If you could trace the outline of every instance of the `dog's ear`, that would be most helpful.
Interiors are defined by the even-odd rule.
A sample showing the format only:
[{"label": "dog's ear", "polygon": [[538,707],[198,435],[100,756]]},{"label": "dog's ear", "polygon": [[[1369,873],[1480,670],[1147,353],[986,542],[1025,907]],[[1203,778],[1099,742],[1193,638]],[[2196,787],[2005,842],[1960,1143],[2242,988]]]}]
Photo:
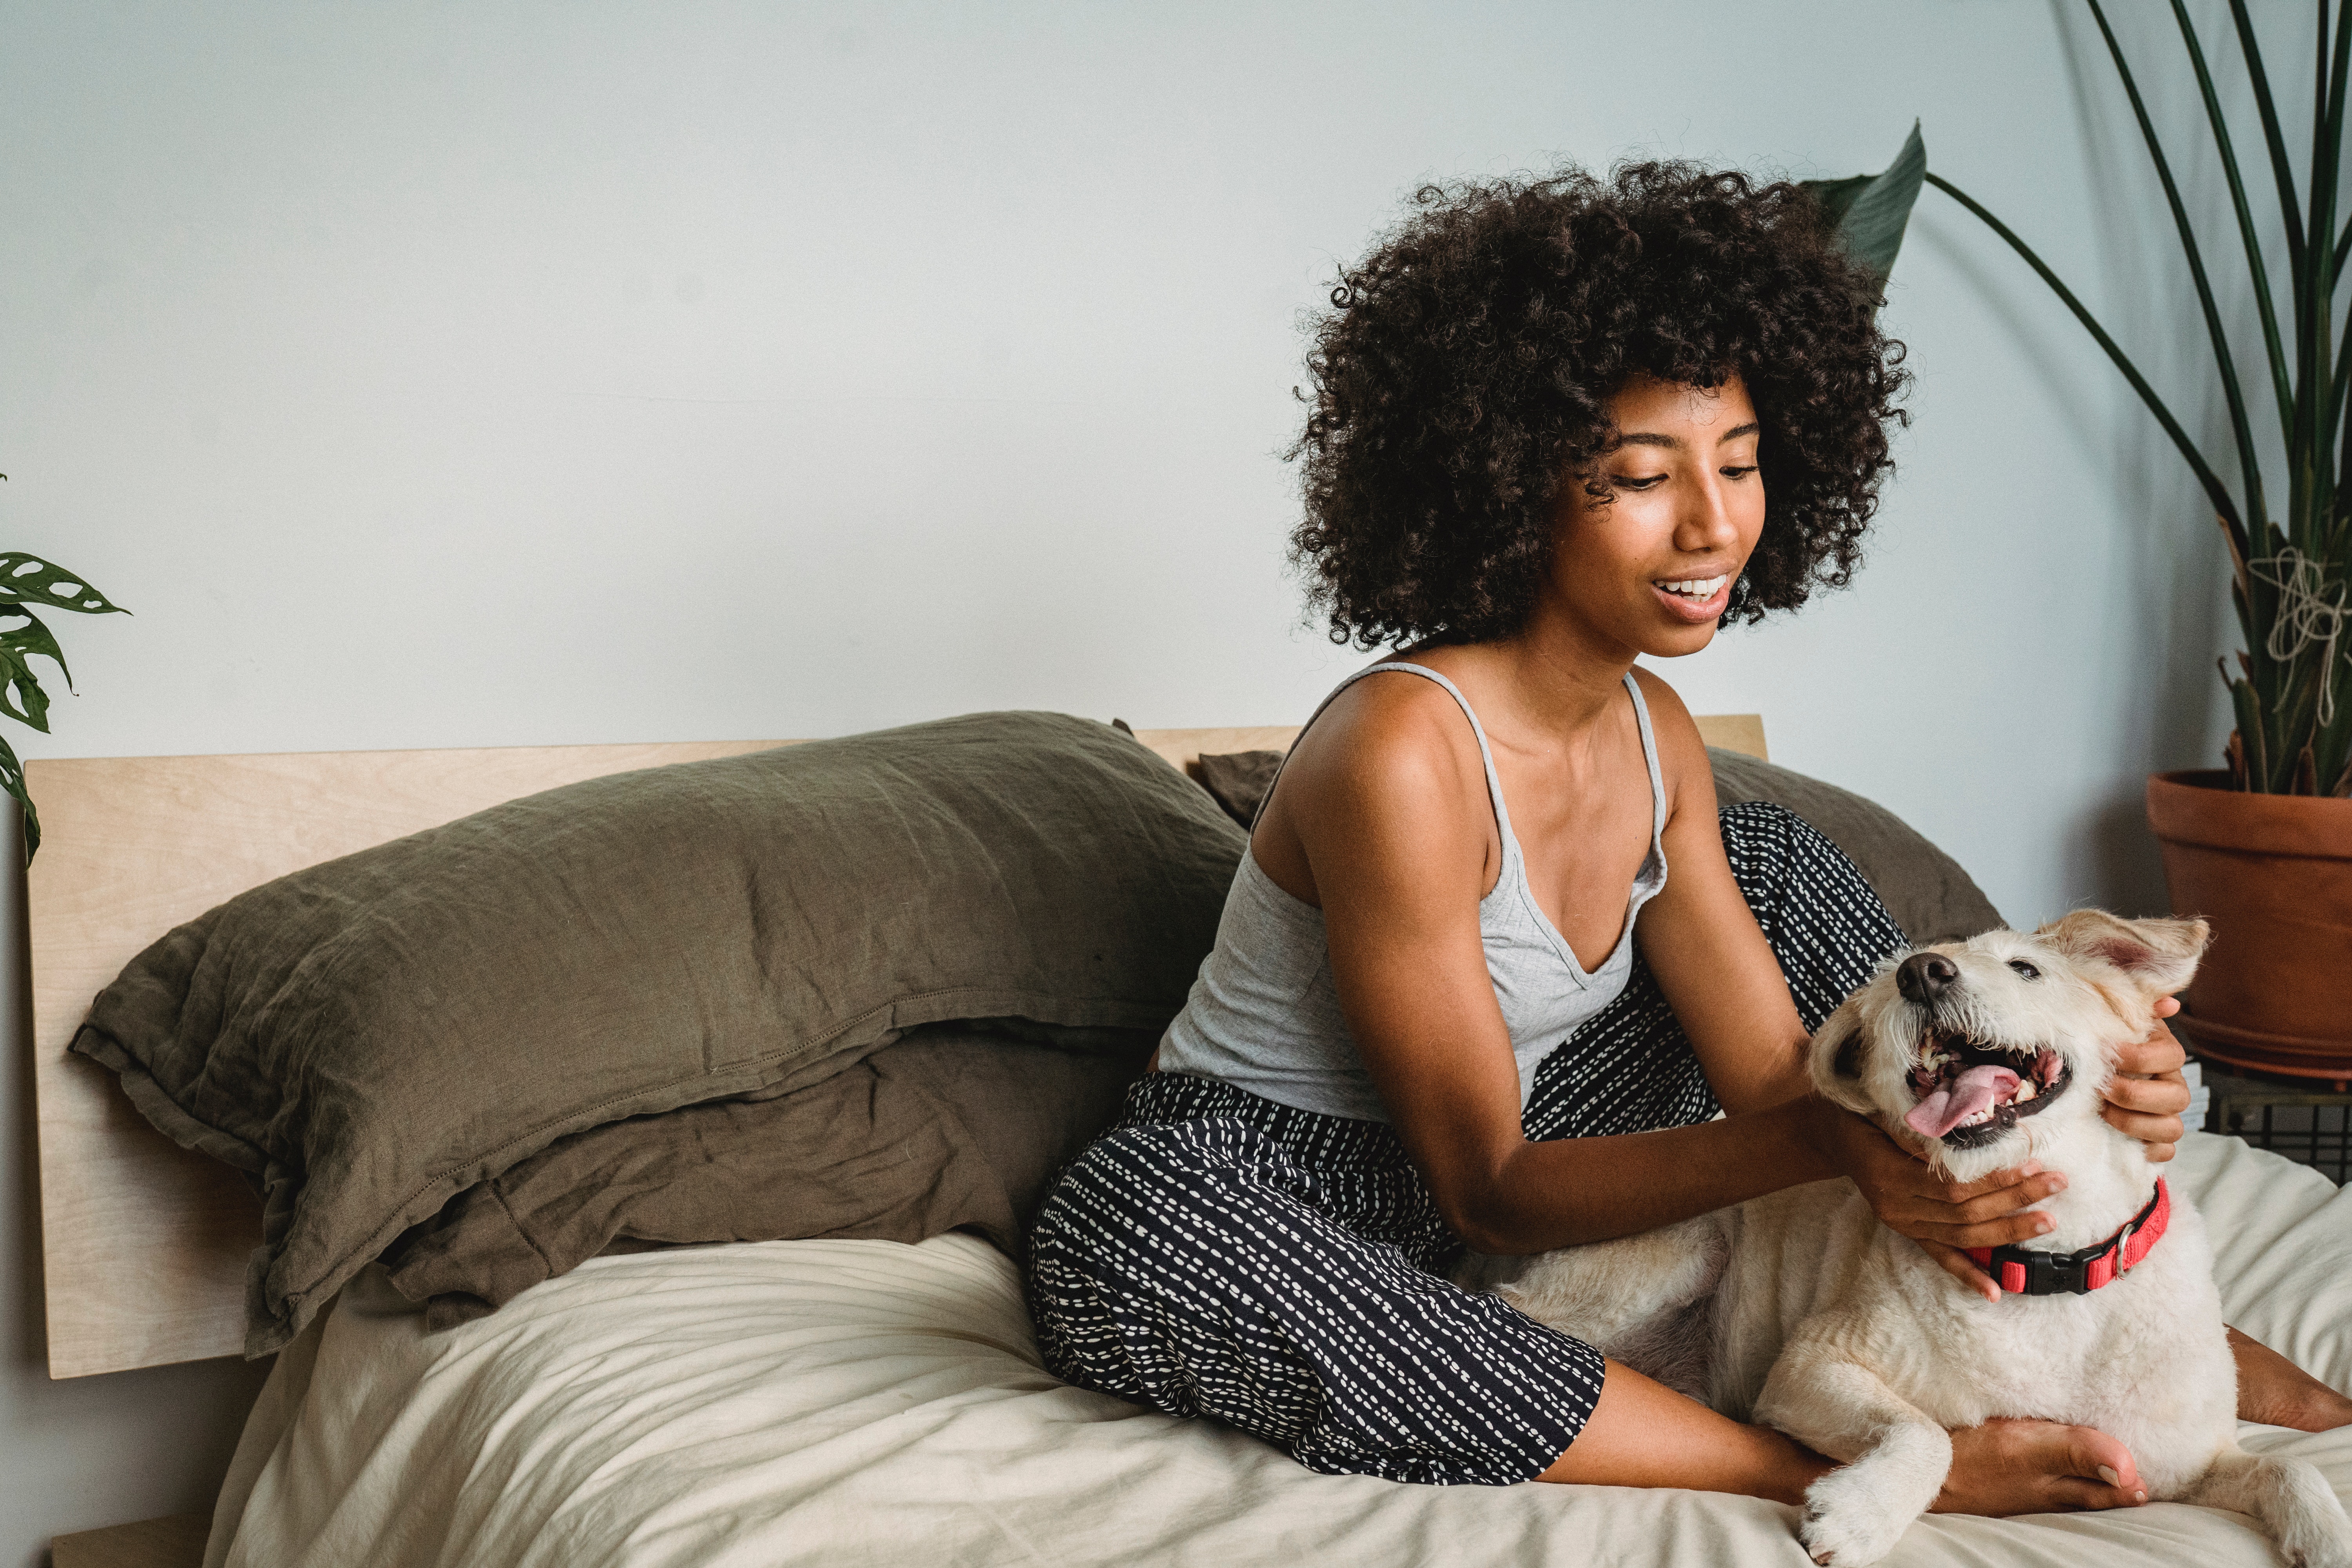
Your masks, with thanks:
[{"label": "dog's ear", "polygon": [[1836,1010],[1811,1039],[1809,1061],[1816,1089],[1834,1103],[1866,1113],[1873,1109],[1863,1085],[1861,1054],[1865,1041],[1857,1010],[1850,1004]]},{"label": "dog's ear", "polygon": [[2183,989],[2193,976],[2211,934],[2208,922],[2200,919],[2124,919],[2103,910],[2083,909],[2042,927],[2036,932],[2073,957],[2104,964],[2119,971],[2151,994],[2168,994]]}]

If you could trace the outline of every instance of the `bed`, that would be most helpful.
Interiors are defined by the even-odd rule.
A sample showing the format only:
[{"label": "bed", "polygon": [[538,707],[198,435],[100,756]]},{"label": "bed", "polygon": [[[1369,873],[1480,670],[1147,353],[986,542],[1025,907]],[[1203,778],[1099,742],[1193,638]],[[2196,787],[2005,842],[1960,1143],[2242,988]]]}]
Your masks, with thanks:
[{"label": "bed", "polygon": [[[1129,1563],[1801,1563],[1788,1510],[1748,1500],[1602,1489],[1423,1489],[1309,1474],[1256,1442],[1204,1423],[1172,1421],[1059,1384],[1040,1367],[1010,1259],[960,1232],[925,1239],[749,1242],[595,1257],[475,1320],[438,1329],[372,1264],[283,1348],[243,1436],[211,1525],[207,1564]],[[52,1376],[71,1376],[236,1352],[244,1341],[244,1272],[259,1227],[257,1202],[224,1167],[172,1144],[135,1112],[106,1071],[63,1049],[96,990],[155,934],[257,881],[551,785],[635,767],[753,752],[777,742],[723,745],[36,763],[49,839],[30,877],[45,1256]],[[2338,1387],[2352,1386],[2352,1201],[2317,1174],[2229,1139],[2192,1134],[2175,1171],[2208,1215],[2231,1321]],[[2161,1504],[2118,1516],[1925,1521],[1903,1542],[1900,1563],[2269,1563],[2267,1543],[2231,1515]],[[2352,1498],[2352,1432],[2311,1436],[2250,1426],[2246,1443],[2306,1457]],[[1278,729],[1140,732],[1168,762],[1286,744]],[[1752,722],[1709,737],[1761,744]]]}]

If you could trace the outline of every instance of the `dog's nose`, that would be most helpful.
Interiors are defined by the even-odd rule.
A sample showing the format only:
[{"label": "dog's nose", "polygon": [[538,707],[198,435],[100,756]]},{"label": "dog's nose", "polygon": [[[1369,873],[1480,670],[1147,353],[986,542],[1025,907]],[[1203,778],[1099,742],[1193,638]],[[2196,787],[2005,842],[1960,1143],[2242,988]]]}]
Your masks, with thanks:
[{"label": "dog's nose", "polygon": [[1904,997],[1915,1003],[1932,1003],[1958,978],[1958,969],[1948,958],[1936,952],[1919,952],[1905,960],[1898,968],[1896,975],[1898,989]]}]

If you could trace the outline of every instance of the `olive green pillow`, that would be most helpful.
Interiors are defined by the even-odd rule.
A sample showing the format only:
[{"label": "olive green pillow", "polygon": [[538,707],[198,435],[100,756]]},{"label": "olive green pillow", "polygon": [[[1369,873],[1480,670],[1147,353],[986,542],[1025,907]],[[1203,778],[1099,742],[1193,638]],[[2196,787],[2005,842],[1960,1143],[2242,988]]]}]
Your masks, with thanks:
[{"label": "olive green pillow", "polygon": [[1853,792],[1739,752],[1710,747],[1709,756],[1719,805],[1761,800],[1784,806],[1830,838],[1856,866],[1912,942],[1923,944],[1967,937],[2003,925],[2001,917],[1967,871],[1954,859],[1886,808]]},{"label": "olive green pillow", "polygon": [[924,1026],[821,1080],[776,1096],[712,1101],[581,1130],[450,1200],[441,1213],[399,1241],[383,1258],[395,1289],[427,1306],[429,1328],[475,1319],[600,1252],[667,1245],[824,1237],[921,1241],[953,1229],[975,1232],[1017,1260],[1025,1258],[1025,1233],[1053,1176],[1119,1116],[1127,1087],[1140,1074],[1159,1036],[1139,1031],[1086,1052],[1025,1041],[960,1022]]},{"label": "olive green pillow", "polygon": [[247,1172],[264,1197],[264,1240],[248,1272],[248,1355],[280,1346],[360,1268],[462,1190],[499,1174],[564,1136],[604,1122],[817,1080],[918,1025],[968,1017],[1020,1018],[1066,1031],[1074,1044],[1160,1029],[1181,1006],[1213,933],[1245,837],[1203,792],[1126,736],[1092,721],[1043,713],[994,713],[595,780],[520,800],[253,889],[155,942],[98,997],[73,1048],[117,1070],[133,1101],[166,1134]]}]

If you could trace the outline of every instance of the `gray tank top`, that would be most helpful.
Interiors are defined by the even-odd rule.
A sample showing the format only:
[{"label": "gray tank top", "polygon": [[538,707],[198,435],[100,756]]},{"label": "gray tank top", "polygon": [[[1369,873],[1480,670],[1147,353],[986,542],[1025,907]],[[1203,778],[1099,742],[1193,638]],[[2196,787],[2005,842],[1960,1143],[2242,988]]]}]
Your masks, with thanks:
[{"label": "gray tank top", "polygon": [[[1347,1028],[1334,988],[1322,911],[1280,889],[1245,850],[1224,906],[1214,946],[1160,1047],[1159,1068],[1222,1079],[1277,1103],[1324,1114],[1378,1121],[1389,1120]],[[1667,879],[1661,837],[1667,811],[1650,717],[1634,677],[1624,677],[1640,731],[1654,804],[1652,843],[1630,892],[1623,929],[1613,950],[1593,973],[1584,971],[1532,893],[1484,730],[1460,690],[1443,675],[1417,664],[1387,661],[1357,672],[1327,697],[1308,723],[1357,679],[1391,670],[1423,678],[1442,687],[1460,705],[1477,740],[1503,852],[1496,883],[1479,903],[1480,928],[1487,965],[1517,1060],[1524,1106],[1537,1064],[1577,1026],[1622,994],[1630,972],[1634,919]]]}]

